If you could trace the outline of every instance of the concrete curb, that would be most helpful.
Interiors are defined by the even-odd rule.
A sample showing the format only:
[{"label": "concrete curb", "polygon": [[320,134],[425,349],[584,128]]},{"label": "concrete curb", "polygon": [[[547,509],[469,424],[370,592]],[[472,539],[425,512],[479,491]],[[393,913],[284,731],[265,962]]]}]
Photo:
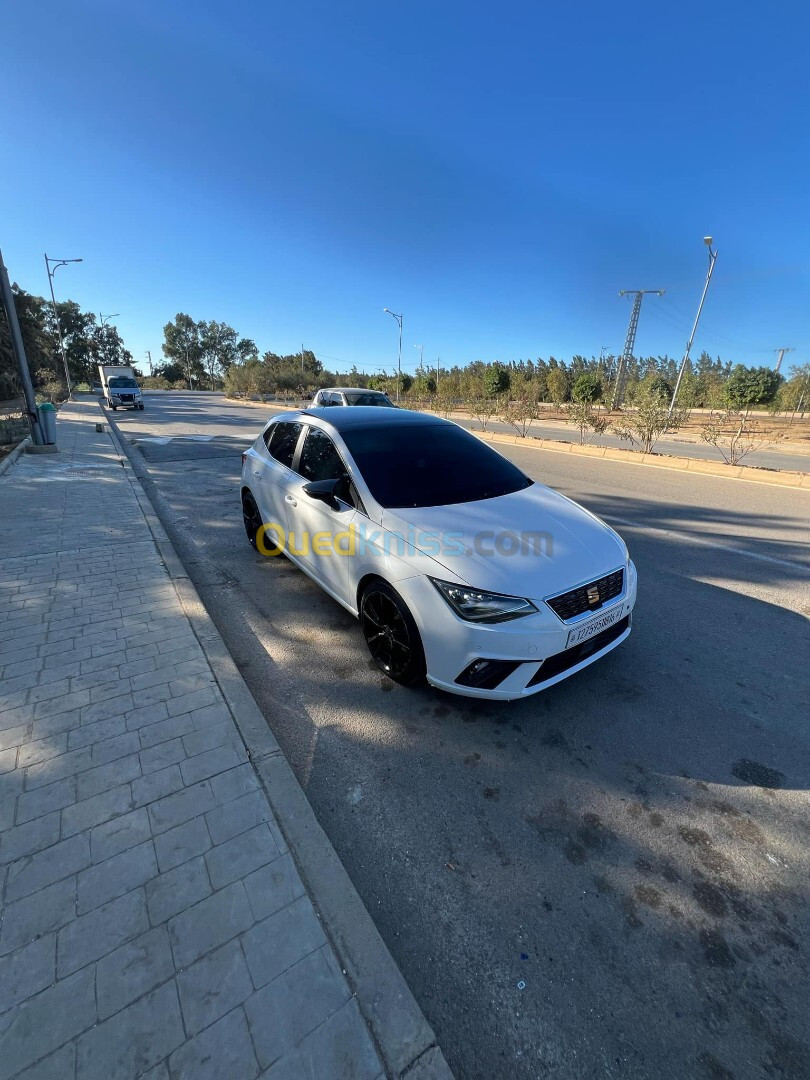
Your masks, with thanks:
[{"label": "concrete curb", "polygon": [[13,465],[31,443],[31,436],[29,435],[9,454],[0,462],[0,476],[4,475]]},{"label": "concrete curb", "polygon": [[[525,437],[468,429],[484,441],[515,445],[538,450],[600,458],[636,465],[693,472],[729,479],[738,479],[756,483],[810,490],[810,473],[785,470],[767,470],[752,466],[733,466],[695,458],[641,453],[625,449],[587,445],[583,446],[558,440],[538,439],[530,435]],[[282,412],[297,411],[291,406],[282,406],[275,403],[252,402],[241,399],[228,399],[240,404],[248,404]]]},{"label": "concrete curb", "polygon": [[330,842],[216,628],[177,553],[171,535],[174,531],[168,508],[145,467],[130,448],[117,425],[98,402],[126,470],[132,474],[135,493],[184,610],[201,645],[246,746],[249,755],[326,932],[354,990],[359,1007],[373,1035],[388,1075],[395,1080],[452,1080],[452,1075],[433,1033]]}]

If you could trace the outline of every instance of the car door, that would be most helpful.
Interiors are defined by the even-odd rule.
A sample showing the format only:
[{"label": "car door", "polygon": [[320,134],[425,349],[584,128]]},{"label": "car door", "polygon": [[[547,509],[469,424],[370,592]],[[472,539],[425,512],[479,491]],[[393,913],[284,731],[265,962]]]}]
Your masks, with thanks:
[{"label": "car door", "polygon": [[255,492],[264,524],[269,527],[265,545],[272,550],[281,533],[282,539],[286,533],[287,517],[287,505],[285,498],[291,485],[299,480],[292,468],[298,444],[304,428],[303,423],[288,421],[277,421],[263,434],[267,452],[258,471],[254,470]]},{"label": "car door", "polygon": [[349,596],[349,562],[352,550],[351,527],[356,523],[357,511],[353,502],[358,501],[347,478],[337,491],[337,509],[307,495],[303,488],[310,482],[347,477],[347,469],[332,439],[323,429],[307,426],[295,466],[297,475],[288,483],[284,497],[287,510],[286,520],[290,539],[290,552],[332,595],[351,606],[354,598]]}]

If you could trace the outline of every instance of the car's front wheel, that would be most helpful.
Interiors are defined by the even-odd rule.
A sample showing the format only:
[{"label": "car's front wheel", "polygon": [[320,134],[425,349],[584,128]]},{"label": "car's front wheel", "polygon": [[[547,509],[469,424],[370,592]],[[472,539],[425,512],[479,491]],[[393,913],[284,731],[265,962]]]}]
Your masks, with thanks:
[{"label": "car's front wheel", "polygon": [[372,658],[381,670],[390,678],[401,685],[410,686],[423,681],[426,669],[423,647],[417,626],[407,606],[400,595],[388,583],[376,581],[369,584],[363,593],[360,608],[360,620],[364,636]]}]

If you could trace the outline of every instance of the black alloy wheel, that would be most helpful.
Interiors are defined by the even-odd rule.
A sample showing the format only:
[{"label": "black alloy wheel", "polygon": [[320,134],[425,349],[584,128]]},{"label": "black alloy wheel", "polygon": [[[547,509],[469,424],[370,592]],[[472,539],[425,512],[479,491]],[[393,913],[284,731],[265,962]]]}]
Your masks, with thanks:
[{"label": "black alloy wheel", "polygon": [[394,681],[405,686],[411,686],[424,680],[426,668],[423,647],[417,626],[405,603],[396,591],[387,582],[371,582],[363,593],[360,609],[360,620],[364,636],[372,658],[381,670]]},{"label": "black alloy wheel", "polygon": [[258,550],[257,543],[257,538],[258,532],[263,523],[257,506],[255,501],[250,493],[246,492],[242,497],[243,520],[246,533],[249,542],[253,548]]}]

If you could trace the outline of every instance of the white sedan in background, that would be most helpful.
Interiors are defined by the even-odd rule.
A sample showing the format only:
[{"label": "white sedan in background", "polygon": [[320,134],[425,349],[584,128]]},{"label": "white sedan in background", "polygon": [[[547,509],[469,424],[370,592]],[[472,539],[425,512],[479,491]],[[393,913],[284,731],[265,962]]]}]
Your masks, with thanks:
[{"label": "white sedan in background", "polygon": [[284,553],[359,620],[371,655],[384,673],[404,686],[424,681],[454,694],[505,700],[528,696],[555,684],[607,654],[629,636],[636,591],[636,571],[623,540],[605,523],[574,502],[524,475],[517,467],[466,430],[447,420],[409,411],[361,407],[312,409],[275,416],[243,458],[241,497],[245,527],[250,544],[267,554]]}]

